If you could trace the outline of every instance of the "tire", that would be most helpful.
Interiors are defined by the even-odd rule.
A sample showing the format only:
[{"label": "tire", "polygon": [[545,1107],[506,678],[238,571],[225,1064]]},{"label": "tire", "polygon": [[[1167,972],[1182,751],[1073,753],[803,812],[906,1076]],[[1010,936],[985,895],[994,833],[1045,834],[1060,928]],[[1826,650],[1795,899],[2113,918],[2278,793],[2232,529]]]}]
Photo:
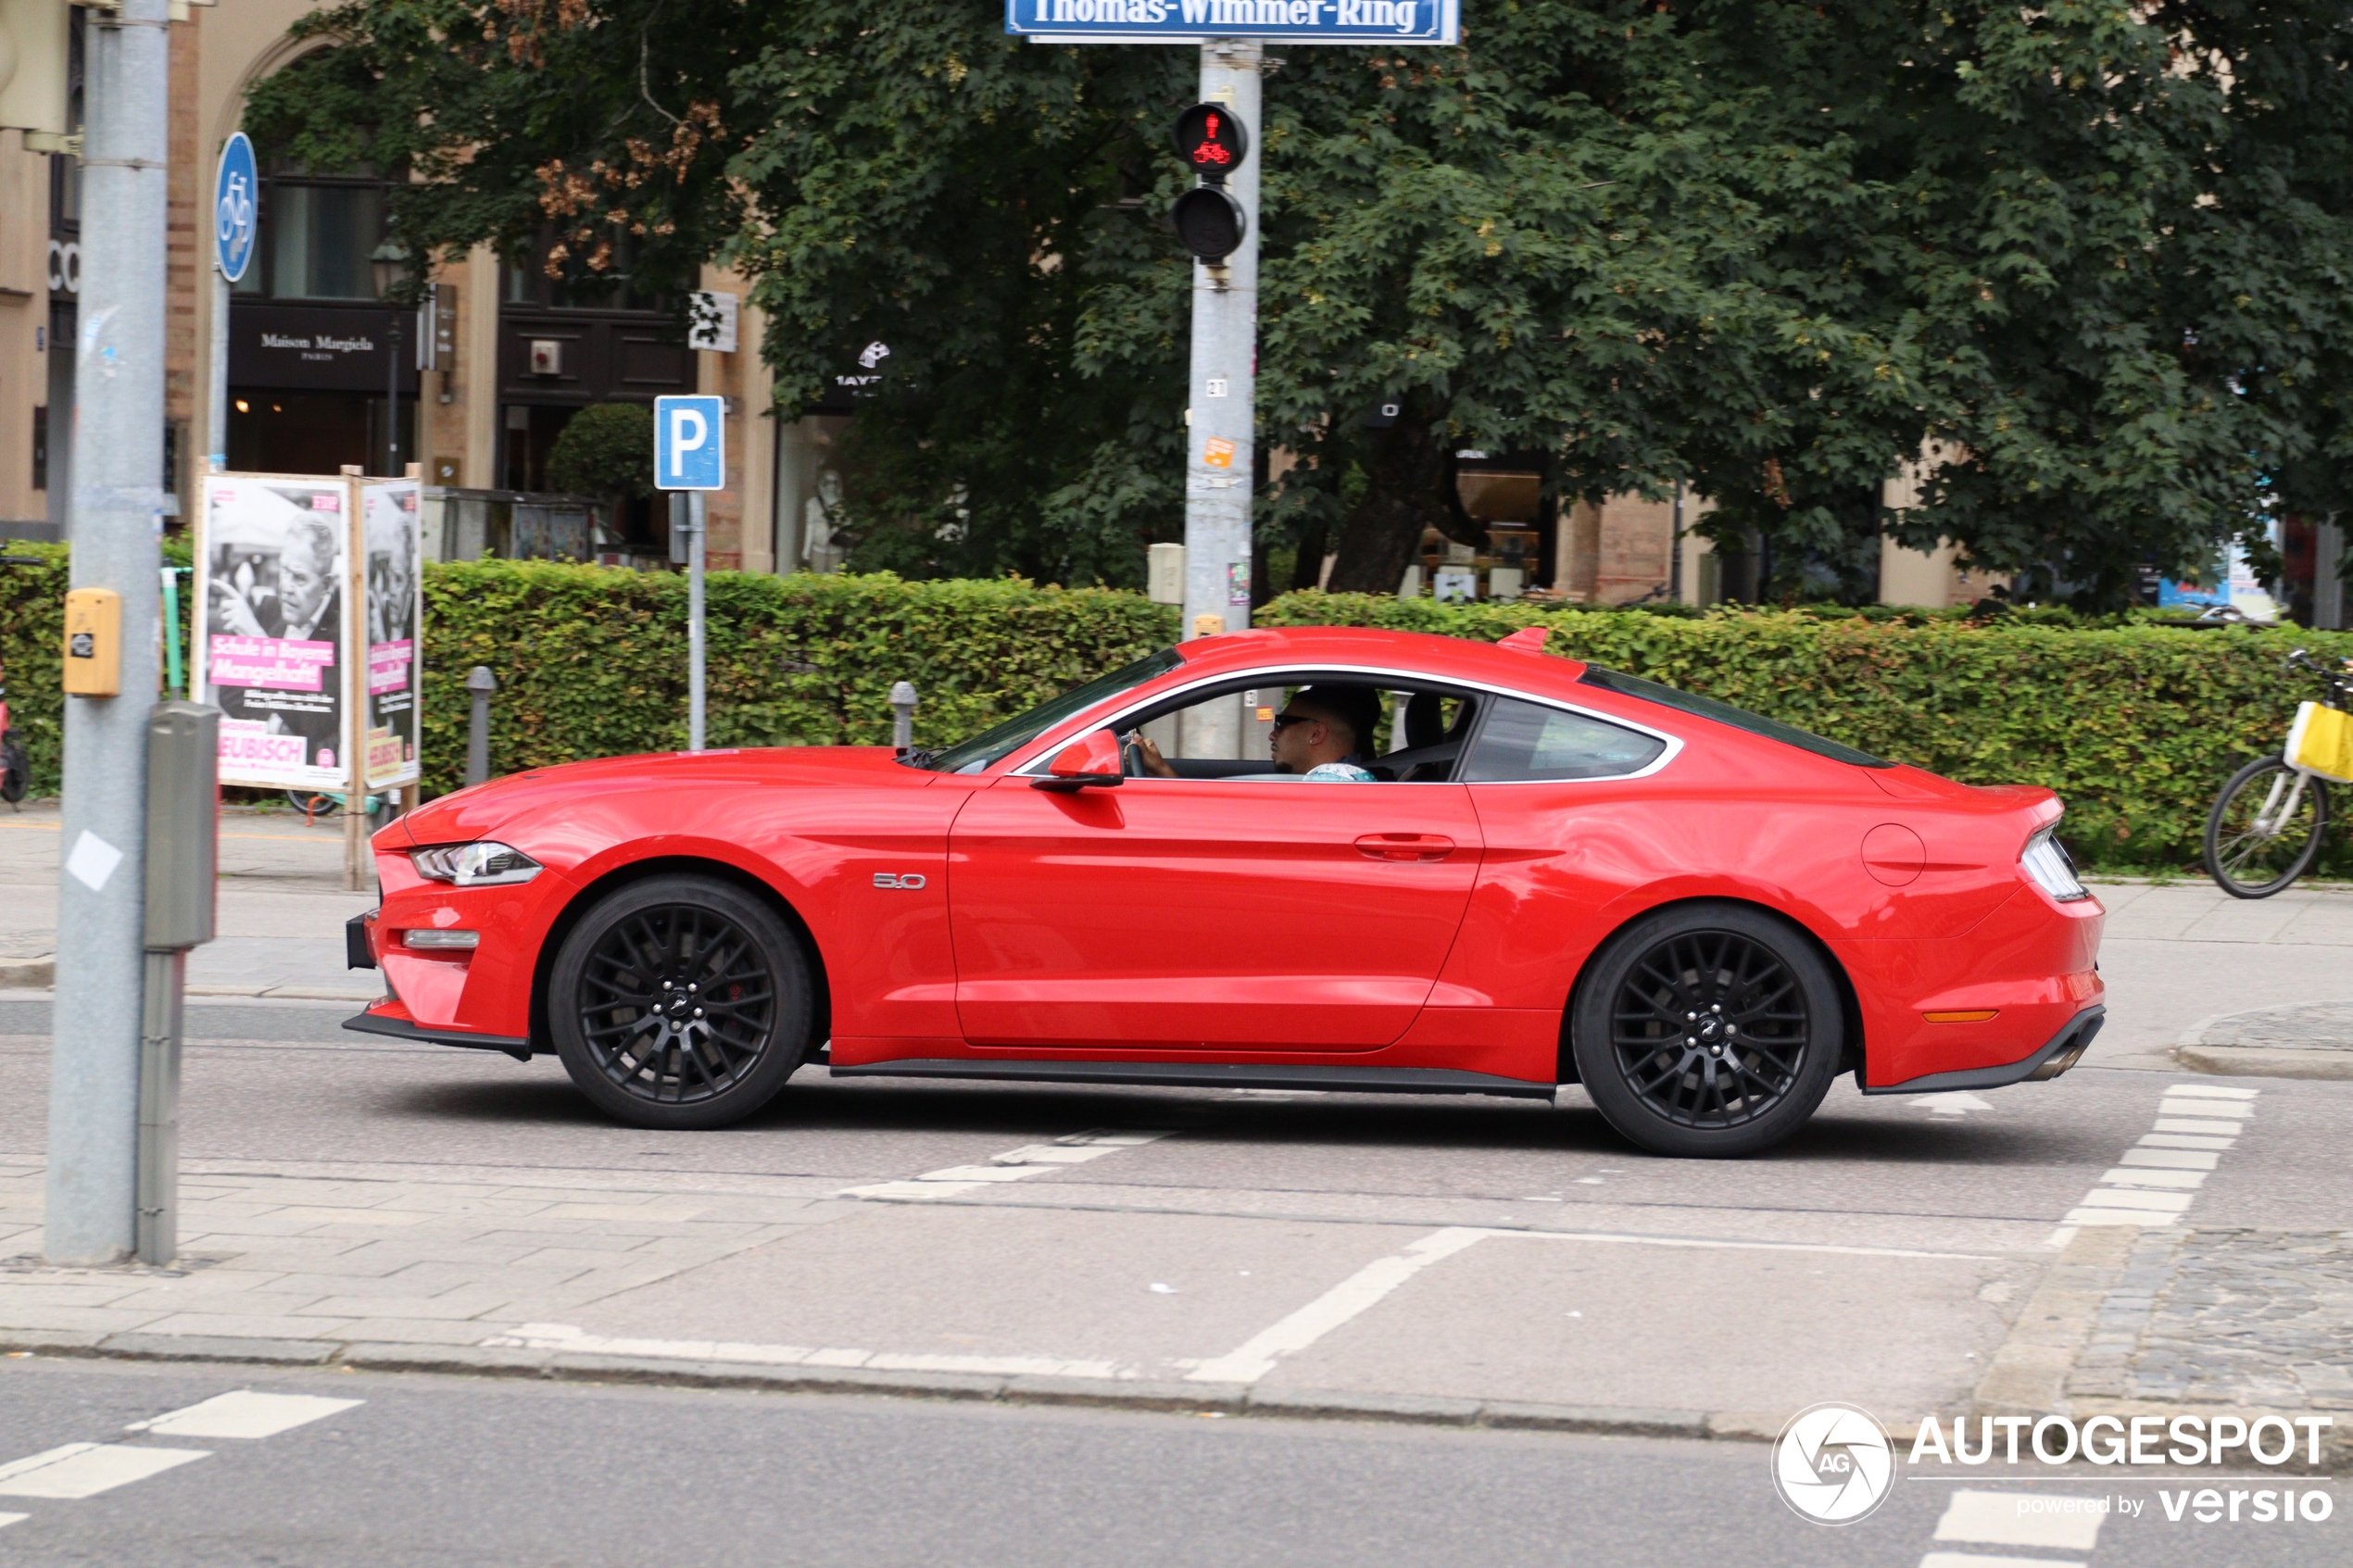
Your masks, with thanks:
[{"label": "tire", "polygon": [[[2285,805],[2297,773],[2278,757],[2260,758],[2245,765],[2225,784],[2209,812],[2202,842],[2202,859],[2208,875],[2227,893],[2243,899],[2263,899],[2287,888],[2309,870],[2322,846],[2330,808],[2326,784],[2316,776],[2305,775],[2304,790],[2288,820],[2258,832],[2259,820],[2265,811]],[[2270,801],[2275,784],[2284,786],[2279,802]]]},{"label": "tire", "polygon": [[628,884],[598,899],[567,935],[550,974],[547,1018],[560,1058],[579,1090],[609,1115],[636,1127],[697,1131],[731,1124],[761,1110],[782,1087],[809,1049],[812,1010],[809,968],[799,939],[774,909],[750,894],[718,878],[672,874]]},{"label": "tire", "polygon": [[1676,1157],[1728,1158],[1758,1153],[1793,1135],[1821,1102],[1843,1055],[1843,1018],[1839,990],[1827,963],[1798,929],[1752,906],[1709,901],[1673,907],[1637,920],[1604,945],[1579,992],[1572,1019],[1572,1049],[1584,1088],[1612,1129],[1645,1149]]},{"label": "tire", "polygon": [[285,792],[289,804],[310,819],[322,820],[338,814],[343,809],[342,797],[335,794],[317,791],[290,789]]},{"label": "tire", "polygon": [[13,805],[24,799],[29,788],[29,760],[21,746],[10,733],[0,736],[0,800]]}]

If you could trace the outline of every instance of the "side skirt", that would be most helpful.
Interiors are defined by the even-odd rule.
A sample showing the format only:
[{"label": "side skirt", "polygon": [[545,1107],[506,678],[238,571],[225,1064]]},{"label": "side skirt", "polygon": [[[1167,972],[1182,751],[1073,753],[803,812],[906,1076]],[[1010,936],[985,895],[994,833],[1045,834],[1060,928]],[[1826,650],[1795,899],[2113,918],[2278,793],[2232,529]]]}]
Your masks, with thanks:
[{"label": "side skirt", "polygon": [[911,1059],[829,1068],[832,1077],[893,1076],[1176,1086],[1277,1088],[1327,1092],[1429,1094],[1479,1094],[1553,1099],[1554,1085],[1462,1071],[1422,1068],[1372,1068],[1305,1065],[964,1059]]}]

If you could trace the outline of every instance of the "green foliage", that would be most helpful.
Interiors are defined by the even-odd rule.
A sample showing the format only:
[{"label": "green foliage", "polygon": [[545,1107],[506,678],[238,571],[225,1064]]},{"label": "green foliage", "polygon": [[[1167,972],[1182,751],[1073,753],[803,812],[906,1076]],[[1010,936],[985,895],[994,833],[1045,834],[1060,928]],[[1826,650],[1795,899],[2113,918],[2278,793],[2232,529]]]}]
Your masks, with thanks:
[{"label": "green foliage", "polygon": [[[1281,597],[1256,617],[1261,625],[1364,624],[1491,641],[1527,624],[1554,629],[1551,649],[1722,698],[1880,754],[1974,784],[2044,784],[2067,800],[2069,842],[2087,863],[2114,868],[2191,868],[2211,796],[2242,759],[2277,747],[2310,682],[2279,668],[2291,647],[2353,657],[2353,634],[2296,631],[2184,630],[2120,618],[2091,623],[2065,613],[1975,622],[1945,614],[1555,610],[1304,592]],[[775,577],[719,571],[709,576],[710,723],[713,746],[887,743],[890,684],[905,678],[918,685],[917,742],[947,745],[1174,639],[1176,611],[1125,592],[1040,588],[1015,580],[903,582],[887,575]],[[426,792],[444,793],[460,782],[469,700],[462,683],[476,663],[495,672],[493,770],[503,773],[576,759],[677,748],[686,744],[685,580],[675,576],[534,561],[429,564],[423,658]],[[31,546],[53,564],[0,572],[0,639],[16,721],[32,758],[36,791],[58,787],[63,550]],[[2336,834],[2322,866],[2353,871],[2353,847]]]},{"label": "green foliage", "polygon": [[[914,727],[918,745],[937,746],[960,739],[1175,639],[1176,611],[1125,592],[1038,588],[1015,580],[903,582],[889,576],[793,576],[714,572],[707,577],[709,741],[713,746],[888,743],[892,726],[887,694],[895,680],[913,681],[921,696]],[[493,703],[492,769],[500,773],[585,757],[681,748],[686,744],[686,585],[684,576],[536,562],[484,561],[428,566],[423,694],[427,793],[443,793],[461,782],[469,700],[463,680],[472,665],[488,665],[500,684]]]},{"label": "green foliage", "polygon": [[575,495],[598,498],[649,495],[653,490],[652,454],[654,430],[651,411],[642,404],[610,403],[584,408],[564,424],[548,458],[548,477],[557,488]]},{"label": "green foliage", "polygon": [[[2112,868],[2195,866],[2207,811],[2222,781],[2248,757],[2279,749],[2297,702],[2320,695],[2309,677],[2283,673],[2282,659],[2298,646],[2327,659],[2353,656],[2353,634],[2297,630],[2183,630],[2143,623],[2085,629],[2004,619],[1986,623],[1755,609],[1687,618],[1501,605],[1460,607],[1384,596],[1296,593],[1257,614],[1256,623],[1373,625],[1491,641],[1529,624],[1553,628],[1549,650],[1714,696],[1878,754],[1971,784],[2035,784],[2057,790],[2069,809],[2064,836],[2084,862]],[[2353,866],[2353,847],[2334,833],[2322,865],[2340,872]]]},{"label": "green foliage", "polygon": [[[11,728],[27,750],[33,795],[55,795],[62,774],[63,706],[62,684],[64,599],[69,584],[69,552],[66,546],[8,540],[0,553],[42,558],[42,566],[0,566],[0,684],[5,684]],[[185,576],[180,579],[180,634],[183,661],[189,655],[189,629],[193,600]],[[184,568],[191,563],[186,540],[169,537],[162,545],[163,564]]]},{"label": "green foliage", "polygon": [[[1772,554],[1769,588],[1865,594],[1882,527],[1916,546],[1953,537],[1977,565],[2025,573],[2031,596],[2116,608],[2142,561],[2184,569],[2277,505],[2319,512],[2343,506],[2353,350],[2353,0],[2062,0],[2038,6],[1791,0],[1472,0],[1459,49],[1274,48],[1262,126],[1260,440],[1302,455],[1260,517],[1306,563],[1339,549],[1338,586],[1388,587],[1425,524],[1460,530],[1448,483],[1458,446],[1541,453],[1561,495],[1691,485],[1720,505],[1702,524],[1729,545],[1756,533]],[[521,245],[552,224],[559,272],[677,289],[710,257],[751,276],[785,412],[807,406],[874,341],[891,348],[847,450],[843,523],[858,560],[929,575],[1017,570],[1039,580],[1133,582],[1142,540],[1171,535],[1179,516],[1189,268],[1163,226],[1182,176],[1164,142],[1171,113],[1195,92],[1185,50],[1038,46],[1006,38],[995,0],[344,0],[296,26],[343,47],[258,84],[248,121],[308,164],[409,169],[393,194],[394,232],[415,252]],[[1918,508],[1883,514],[1879,483],[1935,441]],[[1361,420],[1384,400],[1403,414],[1378,432]]]}]

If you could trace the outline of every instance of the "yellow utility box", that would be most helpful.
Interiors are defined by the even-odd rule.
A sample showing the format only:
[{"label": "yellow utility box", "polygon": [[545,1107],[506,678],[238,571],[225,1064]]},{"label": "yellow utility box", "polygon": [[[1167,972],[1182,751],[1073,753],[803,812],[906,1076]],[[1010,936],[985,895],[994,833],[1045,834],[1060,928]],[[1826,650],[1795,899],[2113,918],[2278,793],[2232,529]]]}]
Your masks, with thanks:
[{"label": "yellow utility box", "polygon": [[84,588],[69,591],[66,601],[63,689],[69,696],[110,696],[120,694],[121,618],[120,595],[110,589]]}]

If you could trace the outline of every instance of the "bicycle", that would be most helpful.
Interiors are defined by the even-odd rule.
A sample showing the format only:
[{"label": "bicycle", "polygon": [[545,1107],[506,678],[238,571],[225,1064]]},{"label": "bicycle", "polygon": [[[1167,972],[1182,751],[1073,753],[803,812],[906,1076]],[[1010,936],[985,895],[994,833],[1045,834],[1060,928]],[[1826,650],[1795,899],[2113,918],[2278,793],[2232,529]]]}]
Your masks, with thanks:
[{"label": "bicycle", "polygon": [[2322,682],[2323,700],[2301,703],[2280,754],[2247,762],[2226,782],[2209,811],[2201,847],[2205,869],[2221,889],[2235,897],[2259,900],[2284,891],[2308,871],[2321,849],[2329,818],[2328,782],[2353,782],[2353,674],[2329,669],[2298,648],[2285,661],[2284,668],[2308,671]]},{"label": "bicycle", "polygon": [[[307,825],[340,814],[347,804],[346,794],[302,789],[290,789],[285,792],[289,803],[296,809],[304,812]],[[363,798],[362,813],[372,818],[384,809],[387,797],[371,793]]]}]

